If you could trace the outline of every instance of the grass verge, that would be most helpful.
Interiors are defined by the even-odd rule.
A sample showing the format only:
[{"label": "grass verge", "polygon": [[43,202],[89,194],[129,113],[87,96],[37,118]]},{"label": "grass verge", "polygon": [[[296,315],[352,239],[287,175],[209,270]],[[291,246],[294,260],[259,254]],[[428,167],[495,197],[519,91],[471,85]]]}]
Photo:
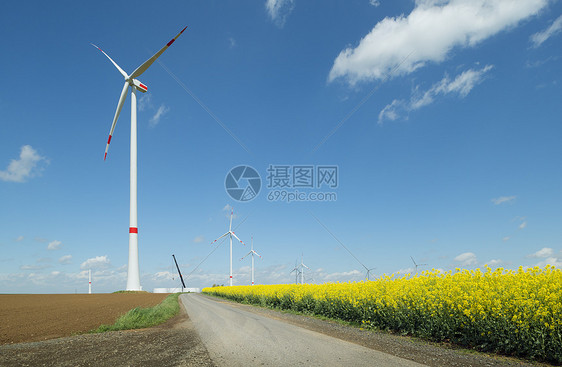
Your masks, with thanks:
[{"label": "grass verge", "polygon": [[117,319],[117,321],[112,325],[102,325],[98,328],[90,332],[92,333],[99,333],[109,331],[125,330],[151,327],[160,324],[177,315],[180,309],[179,304],[178,297],[181,293],[176,293],[168,296],[159,304],[153,307],[147,308],[138,307],[131,310]]}]

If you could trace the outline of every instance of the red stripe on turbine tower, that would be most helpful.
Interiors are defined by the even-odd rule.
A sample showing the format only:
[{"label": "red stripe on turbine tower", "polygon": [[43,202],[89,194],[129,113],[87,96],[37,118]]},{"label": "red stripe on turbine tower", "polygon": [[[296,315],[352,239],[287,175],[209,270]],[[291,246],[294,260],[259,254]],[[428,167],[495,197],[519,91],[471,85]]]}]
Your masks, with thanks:
[{"label": "red stripe on turbine tower", "polygon": [[109,135],[108,141],[107,144],[110,144],[111,138],[112,140],[112,135]]},{"label": "red stripe on turbine tower", "polygon": [[132,227],[129,228],[129,233],[137,233],[138,235],[138,228]]}]

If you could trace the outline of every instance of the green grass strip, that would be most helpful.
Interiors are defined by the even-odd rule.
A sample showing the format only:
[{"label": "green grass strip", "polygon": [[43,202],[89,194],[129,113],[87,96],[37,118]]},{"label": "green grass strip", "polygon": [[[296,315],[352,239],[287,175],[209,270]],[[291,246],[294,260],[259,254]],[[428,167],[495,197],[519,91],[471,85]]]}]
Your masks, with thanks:
[{"label": "green grass strip", "polygon": [[91,333],[99,333],[109,331],[125,330],[151,327],[160,324],[177,315],[180,311],[178,297],[181,293],[176,293],[168,296],[159,304],[153,307],[147,308],[138,307],[131,310],[117,319],[117,321],[112,325],[102,325],[97,329],[91,331]]}]

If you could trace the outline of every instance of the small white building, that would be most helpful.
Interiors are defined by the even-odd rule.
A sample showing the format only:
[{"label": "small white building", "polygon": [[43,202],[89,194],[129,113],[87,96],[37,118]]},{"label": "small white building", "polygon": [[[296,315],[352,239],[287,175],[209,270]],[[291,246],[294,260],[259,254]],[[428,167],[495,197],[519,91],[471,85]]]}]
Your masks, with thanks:
[{"label": "small white building", "polygon": [[[153,293],[177,293],[182,292],[182,288],[181,287],[178,287],[174,288],[155,288],[153,289]],[[200,288],[183,288],[183,292],[199,293],[201,292]]]}]

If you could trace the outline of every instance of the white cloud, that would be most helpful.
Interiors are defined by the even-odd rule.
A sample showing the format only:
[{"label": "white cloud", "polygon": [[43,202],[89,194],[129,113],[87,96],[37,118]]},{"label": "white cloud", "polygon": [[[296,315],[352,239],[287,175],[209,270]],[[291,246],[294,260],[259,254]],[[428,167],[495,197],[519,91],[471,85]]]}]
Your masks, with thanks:
[{"label": "white cloud", "polygon": [[478,70],[472,69],[467,70],[458,75],[452,80],[446,74],[442,80],[436,83],[429,89],[425,91],[419,91],[419,87],[416,87],[409,101],[399,100],[395,100],[390,104],[384,107],[379,114],[378,119],[379,124],[386,120],[393,121],[410,111],[413,111],[433,103],[438,96],[442,95],[455,94],[462,98],[466,97],[475,86],[483,81],[486,73],[494,67],[492,65],[488,65],[483,68]]},{"label": "white cloud", "polygon": [[502,238],[502,241],[506,242],[506,241],[510,240],[510,236],[506,236]]},{"label": "white cloud", "polygon": [[148,108],[153,108],[152,100],[151,95],[150,93],[145,93],[138,101],[138,109],[139,111],[143,111],[147,109]]},{"label": "white cloud", "polygon": [[544,31],[533,34],[530,38],[533,43],[533,47],[538,47],[547,40],[551,37],[562,31],[562,14]]},{"label": "white cloud", "polygon": [[477,258],[475,254],[471,252],[467,252],[459,255],[454,258],[455,261],[459,262],[461,266],[466,266],[475,265],[477,262]]},{"label": "white cloud", "polygon": [[20,269],[23,270],[40,270],[51,267],[51,265],[45,264],[41,265],[38,264],[34,265],[24,265],[20,266]]},{"label": "white cloud", "polygon": [[163,104],[158,108],[158,110],[156,112],[149,121],[149,126],[151,127],[155,127],[160,121],[160,120],[170,109]]},{"label": "white cloud", "polygon": [[224,211],[225,211],[229,212],[233,210],[233,208],[230,204],[226,204],[222,209]]},{"label": "white cloud", "polygon": [[295,0],[266,0],[265,6],[269,16],[272,20],[279,28],[283,27],[285,23],[287,18],[293,10],[295,5]]},{"label": "white cloud", "polygon": [[14,240],[17,242],[21,242],[24,238],[24,236],[19,236]]},{"label": "white cloud", "polygon": [[72,259],[72,255],[65,255],[61,257],[60,257],[58,261],[61,264],[70,264]]},{"label": "white cloud", "polygon": [[542,267],[540,268],[547,266],[545,265],[550,265],[560,269],[562,268],[562,259],[558,257],[549,257],[544,260],[538,263],[537,262],[537,266]]},{"label": "white cloud", "polygon": [[41,162],[47,165],[48,161],[45,157],[40,156],[30,145],[22,146],[19,159],[13,159],[9,164],[6,170],[2,171],[0,169],[0,180],[10,182],[24,182],[29,178],[33,177],[39,174],[42,169]]},{"label": "white cloud", "polygon": [[519,229],[522,229],[526,228],[527,224],[527,223],[528,222],[524,221],[519,225]]},{"label": "white cloud", "polygon": [[378,7],[380,5],[380,1],[378,0],[369,0],[369,4],[375,7]]},{"label": "white cloud", "polygon": [[193,239],[194,244],[195,243],[199,243],[204,242],[205,239],[203,235],[200,235],[196,237]]},{"label": "white cloud", "polygon": [[228,38],[229,44],[229,48],[234,48],[237,44],[236,40],[232,37],[230,37]]},{"label": "white cloud", "polygon": [[351,86],[361,81],[367,81],[386,78],[391,72],[400,75],[408,74],[430,63],[439,63],[445,60],[454,48],[472,47],[500,32],[517,26],[519,22],[536,14],[548,4],[550,0],[528,0],[524,1],[502,0],[416,0],[415,8],[407,16],[401,15],[395,18],[388,17],[377,23],[369,33],[361,39],[356,47],[348,47],[340,52],[334,62],[328,78],[330,82],[338,78],[344,78]]},{"label": "white cloud", "polygon": [[503,196],[496,198],[492,198],[491,201],[495,204],[493,205],[498,205],[504,203],[510,203],[517,198],[515,197],[517,196]]},{"label": "white cloud", "polygon": [[53,240],[55,241],[50,242],[47,247],[48,250],[56,250],[60,248],[62,244],[62,242],[57,240]]},{"label": "white cloud", "polygon": [[378,118],[378,122],[381,123],[385,120],[393,121],[397,120],[400,116],[398,112],[399,109],[404,109],[405,102],[401,100],[396,100],[396,99],[390,104],[389,104],[382,109],[379,114]]},{"label": "white cloud", "polygon": [[545,247],[532,254],[527,255],[527,257],[532,258],[545,258],[549,257],[553,255],[554,251],[552,248]]},{"label": "white cloud", "polygon": [[88,259],[82,263],[80,267],[82,270],[95,269],[102,269],[106,268],[110,266],[110,261],[107,255],[103,255],[105,256],[97,256],[93,258]]},{"label": "white cloud", "polygon": [[499,265],[503,263],[504,262],[500,259],[493,259],[487,262],[487,263],[490,267],[494,267]]},{"label": "white cloud", "polygon": [[171,272],[167,271],[162,271],[154,274],[153,277],[154,280],[170,280],[174,279],[174,275]]}]

